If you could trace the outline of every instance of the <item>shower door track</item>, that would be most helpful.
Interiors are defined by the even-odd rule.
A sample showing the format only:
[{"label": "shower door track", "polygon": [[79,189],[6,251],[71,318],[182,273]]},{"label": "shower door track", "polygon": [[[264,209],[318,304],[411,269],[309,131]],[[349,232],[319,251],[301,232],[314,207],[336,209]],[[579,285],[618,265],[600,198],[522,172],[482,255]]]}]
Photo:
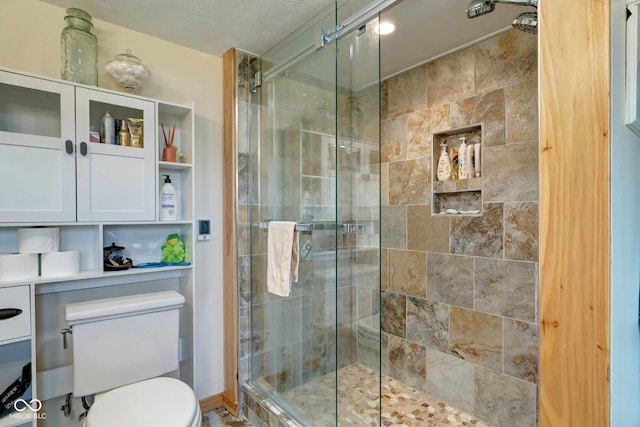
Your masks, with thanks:
[{"label": "shower door track", "polygon": [[338,40],[349,34],[354,30],[359,29],[374,17],[397,2],[403,0],[378,0],[346,19],[340,24],[330,31],[319,30],[315,38],[315,43],[307,47],[279,65],[265,72],[261,76],[261,81],[267,81],[283,72],[304,59],[311,54],[323,48],[333,41]]}]

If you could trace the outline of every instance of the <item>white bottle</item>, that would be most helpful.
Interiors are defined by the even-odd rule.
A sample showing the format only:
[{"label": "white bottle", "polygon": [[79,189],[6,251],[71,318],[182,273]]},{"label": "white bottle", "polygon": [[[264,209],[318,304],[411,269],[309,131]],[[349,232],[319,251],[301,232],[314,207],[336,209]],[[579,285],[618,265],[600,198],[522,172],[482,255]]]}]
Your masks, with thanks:
[{"label": "white bottle", "polygon": [[437,173],[437,177],[439,181],[446,181],[450,179],[451,175],[451,161],[447,152],[446,146],[445,142],[439,146],[441,146],[441,152],[440,157],[438,162]]},{"label": "white bottle", "polygon": [[177,220],[178,214],[178,199],[176,191],[172,183],[169,175],[162,175],[165,176],[165,180],[160,190],[160,220]]},{"label": "white bottle", "polygon": [[478,144],[469,144],[467,148],[467,178],[473,178],[474,176],[474,166],[475,160],[474,153],[475,149],[474,147]]},{"label": "white bottle", "polygon": [[464,179],[468,178],[467,171],[467,163],[468,165],[467,157],[467,150],[466,137],[459,138],[460,142],[458,160],[458,179]]}]

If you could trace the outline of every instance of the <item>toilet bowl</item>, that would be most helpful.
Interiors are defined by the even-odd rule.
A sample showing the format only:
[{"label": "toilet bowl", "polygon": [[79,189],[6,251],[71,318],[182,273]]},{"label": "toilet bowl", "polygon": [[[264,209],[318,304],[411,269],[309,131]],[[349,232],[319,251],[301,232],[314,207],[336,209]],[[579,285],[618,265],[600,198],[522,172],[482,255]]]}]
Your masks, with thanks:
[{"label": "toilet bowl", "polygon": [[97,395],[84,423],[84,427],[153,427],[197,427],[201,425],[202,415],[196,398],[190,387],[177,379],[165,377],[158,377],[125,386]]}]

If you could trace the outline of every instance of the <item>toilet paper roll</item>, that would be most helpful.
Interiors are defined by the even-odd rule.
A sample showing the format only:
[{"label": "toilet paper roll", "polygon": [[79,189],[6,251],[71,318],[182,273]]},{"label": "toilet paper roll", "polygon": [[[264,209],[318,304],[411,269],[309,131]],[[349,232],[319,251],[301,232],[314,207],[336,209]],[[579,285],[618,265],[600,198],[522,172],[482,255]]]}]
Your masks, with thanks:
[{"label": "toilet paper roll", "polygon": [[0,254],[0,281],[15,281],[29,279],[38,277],[38,254]]},{"label": "toilet paper roll", "polygon": [[48,227],[44,228],[22,228],[18,229],[19,244],[18,253],[46,253],[59,251],[60,229],[56,227]]},{"label": "toilet paper roll", "polygon": [[41,276],[44,278],[61,277],[79,274],[80,256],[79,251],[75,250],[70,251],[56,252],[45,253],[41,255],[41,262],[40,266],[41,270]]}]

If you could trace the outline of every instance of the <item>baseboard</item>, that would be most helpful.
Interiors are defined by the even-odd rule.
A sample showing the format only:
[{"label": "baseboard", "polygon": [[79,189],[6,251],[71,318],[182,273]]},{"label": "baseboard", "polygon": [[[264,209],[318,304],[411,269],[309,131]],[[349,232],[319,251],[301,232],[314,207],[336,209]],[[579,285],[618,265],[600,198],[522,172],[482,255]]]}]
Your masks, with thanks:
[{"label": "baseboard", "polygon": [[222,394],[222,403],[225,408],[236,417],[239,415],[239,406],[238,402],[229,398],[226,394]]},{"label": "baseboard", "polygon": [[218,393],[220,394],[213,395],[199,400],[199,403],[202,413],[204,413],[217,408],[223,405],[223,393]]}]

